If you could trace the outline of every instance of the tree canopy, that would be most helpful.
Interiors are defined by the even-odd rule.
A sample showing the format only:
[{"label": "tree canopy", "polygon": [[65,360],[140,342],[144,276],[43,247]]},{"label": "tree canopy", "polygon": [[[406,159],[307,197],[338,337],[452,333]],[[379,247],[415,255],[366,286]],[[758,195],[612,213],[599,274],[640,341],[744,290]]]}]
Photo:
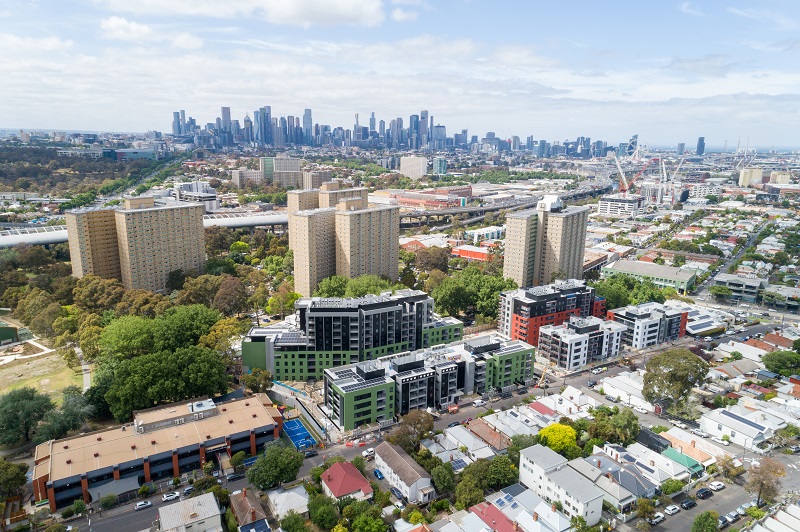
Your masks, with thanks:
[{"label": "tree canopy", "polygon": [[409,454],[413,454],[419,445],[419,442],[427,436],[433,430],[434,424],[433,416],[423,410],[412,410],[402,417],[401,421],[389,434],[387,438],[390,442],[401,447],[405,451]]},{"label": "tree canopy", "polygon": [[797,373],[800,369],[800,354],[794,351],[786,350],[780,350],[767,353],[762,356],[762,361],[767,369],[772,372],[780,374],[784,376],[789,376]]},{"label": "tree canopy", "polygon": [[282,483],[295,480],[303,462],[304,454],[282,443],[268,444],[265,452],[259,457],[247,473],[248,482],[263,491],[278,486]]},{"label": "tree canopy", "polygon": [[48,412],[54,409],[54,405],[49,397],[30,387],[22,387],[8,392],[0,397],[0,443],[7,444],[14,444],[21,440],[30,441],[32,431]]},{"label": "tree canopy", "polygon": [[596,294],[605,298],[608,310],[646,302],[656,302],[663,303],[666,299],[665,294],[650,281],[641,281],[632,277],[619,273],[595,283]]},{"label": "tree canopy", "polygon": [[701,384],[706,378],[708,370],[708,364],[687,349],[671,349],[654,356],[647,363],[644,378],[643,395],[645,399],[651,403],[662,399],[668,399],[675,404],[683,403],[687,400],[691,389]]},{"label": "tree canopy", "polygon": [[538,435],[541,443],[558,453],[562,453],[568,448],[576,445],[576,432],[573,427],[559,423],[553,423],[539,431]]},{"label": "tree canopy", "polygon": [[744,487],[746,491],[757,496],[757,501],[775,501],[780,492],[782,483],[781,479],[786,476],[786,469],[784,465],[776,459],[769,457],[765,457],[759,460],[759,465],[754,465],[749,469]]},{"label": "tree canopy", "polygon": [[489,318],[496,318],[500,292],[516,288],[516,283],[510,279],[503,279],[500,272],[493,275],[488,275],[475,265],[469,265],[458,274],[446,278],[431,292],[438,310],[456,316],[469,310]]}]

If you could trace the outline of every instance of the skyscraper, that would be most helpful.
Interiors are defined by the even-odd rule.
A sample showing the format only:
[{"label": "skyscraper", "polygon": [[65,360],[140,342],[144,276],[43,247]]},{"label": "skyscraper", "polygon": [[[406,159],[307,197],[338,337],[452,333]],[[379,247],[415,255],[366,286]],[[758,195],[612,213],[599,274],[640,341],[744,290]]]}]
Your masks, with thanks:
[{"label": "skyscraper", "polygon": [[583,258],[585,246],[586,226],[590,207],[565,207],[557,195],[547,195],[533,208],[507,215],[507,226],[504,268],[504,276],[515,280],[520,287],[535,286],[551,283],[556,279],[583,278]]},{"label": "skyscraper", "polygon": [[314,144],[313,139],[313,123],[312,118],[311,109],[305,109],[303,117],[303,144],[308,146],[312,146]]},{"label": "skyscraper", "polygon": [[319,283],[326,278],[336,274],[336,255],[335,208],[304,210],[289,214],[289,246],[293,250],[295,267],[294,274],[295,291],[305,296],[311,296]]},{"label": "skyscraper", "polygon": [[678,143],[677,145],[676,154],[679,155],[683,155],[685,152],[685,143]]},{"label": "skyscraper", "polygon": [[696,149],[696,154],[699,155],[704,155],[705,151],[705,138],[703,137],[698,137],[698,139]]},{"label": "skyscraper", "polygon": [[230,107],[221,107],[221,117],[222,127],[223,131],[231,131],[231,116]]},{"label": "skyscraper", "polygon": [[419,144],[420,148],[426,148],[429,141],[429,134],[428,123],[429,115],[427,110],[421,110],[419,117]]},{"label": "skyscraper", "polygon": [[180,112],[173,112],[172,131],[173,135],[179,135],[182,133],[181,129]]},{"label": "skyscraper", "polygon": [[376,113],[372,112],[370,117],[369,124],[369,129],[370,133],[375,132],[376,130],[376,121],[375,114]]},{"label": "skyscraper", "polygon": [[387,206],[355,210],[351,210],[351,204],[361,203],[360,197],[340,202],[337,206],[336,217],[336,274],[351,278],[366,274],[378,275],[396,281],[398,276],[400,209],[396,206]]}]

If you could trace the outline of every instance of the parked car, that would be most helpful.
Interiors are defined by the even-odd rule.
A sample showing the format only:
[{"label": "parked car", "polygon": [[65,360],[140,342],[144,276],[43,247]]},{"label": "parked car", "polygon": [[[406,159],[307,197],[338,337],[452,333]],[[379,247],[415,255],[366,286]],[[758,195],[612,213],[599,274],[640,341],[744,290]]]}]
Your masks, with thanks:
[{"label": "parked car", "polygon": [[309,450],[304,453],[305,458],[309,458],[314,457],[318,455],[318,452],[313,450]]},{"label": "parked car", "polygon": [[711,441],[726,446],[730,445],[729,444],[729,442],[719,437],[715,436],[711,438]]},{"label": "parked car", "polygon": [[605,399],[613,403],[617,403],[619,400],[619,399],[609,395],[607,395],[606,394]]},{"label": "parked car", "polygon": [[245,474],[241,472],[237,473],[231,473],[227,475],[226,474],[226,479],[228,482],[238,480],[245,478]]},{"label": "parked car", "polygon": [[693,428],[690,432],[695,435],[705,438],[709,436],[709,434],[701,429],[697,428]]},{"label": "parked car", "polygon": [[676,514],[679,513],[680,509],[677,505],[669,505],[664,509],[664,513],[671,516]]},{"label": "parked car", "polygon": [[736,512],[738,511],[732,511],[725,515],[727,520],[731,523],[734,523],[740,519],[742,517]]},{"label": "parked car", "polygon": [[746,510],[750,507],[751,507],[751,503],[748,502],[743,504],[736,509],[736,512],[741,516],[747,515],[746,514]]},{"label": "parked car", "polygon": [[787,449],[791,451],[792,453],[796,453],[800,452],[800,445],[792,445],[787,447]]},{"label": "parked car", "polygon": [[604,372],[607,371],[607,367],[598,367],[600,368],[595,368],[591,370],[591,373],[595,374],[599,374]]},{"label": "parked car", "polygon": [[363,451],[362,452],[362,456],[365,458],[373,458],[375,454],[374,448],[369,447]]},{"label": "parked car", "polygon": [[402,493],[395,487],[390,487],[390,491],[398,500],[402,501],[403,497]]},{"label": "parked car", "polygon": [[724,516],[719,516],[718,521],[718,529],[721,530],[727,527],[730,523],[726,517]]},{"label": "parked car", "polygon": [[713,496],[713,492],[707,488],[702,488],[696,492],[696,497],[699,499],[703,500],[709,498]]},{"label": "parked car", "polygon": [[709,484],[709,488],[714,491],[719,491],[725,488],[725,484],[719,481],[714,481],[710,483]]},{"label": "parked car", "polygon": [[382,473],[379,469],[375,469],[373,473],[374,473],[374,475],[378,480],[382,480],[384,479],[384,475]]},{"label": "parked car", "polygon": [[455,421],[448,424],[448,428],[451,428],[459,426],[461,424],[459,421]]},{"label": "parked car", "polygon": [[189,495],[195,491],[195,488],[192,486],[188,486],[184,488],[183,493],[184,496],[188,496]]},{"label": "parked car", "polygon": [[682,421],[678,420],[671,419],[670,422],[673,425],[684,430],[688,428],[688,426],[684,423]]},{"label": "parked car", "polygon": [[592,388],[593,388],[597,385],[597,381],[595,380],[589,380],[587,383],[587,387]]},{"label": "parked car", "polygon": [[692,499],[688,498],[681,502],[680,506],[685,510],[687,510],[696,507],[697,505],[696,501]]},{"label": "parked car", "polygon": [[510,392],[502,392],[500,396],[501,399],[508,399],[512,398],[512,393]]},{"label": "parked car", "polygon": [[520,388],[516,390],[515,391],[516,394],[521,396],[527,394],[528,392],[527,388]]},{"label": "parked car", "polygon": [[162,497],[162,501],[166,502],[167,501],[171,501],[180,498],[180,493],[176,491],[174,492],[169,492],[165,493]]},{"label": "parked car", "polygon": [[636,406],[632,408],[635,411],[642,414],[647,414],[648,412],[649,411],[640,406]]},{"label": "parked car", "polygon": [[472,407],[480,407],[486,405],[486,401],[482,400],[483,399],[480,399],[473,401],[472,405],[474,406]]},{"label": "parked car", "polygon": [[662,513],[658,512],[656,512],[652,518],[646,520],[652,525],[656,525],[664,521],[665,517]]},{"label": "parked car", "polygon": [[140,501],[135,504],[135,511],[136,511],[148,508],[152,506],[152,502],[150,501]]},{"label": "parked car", "polygon": [[755,500],[750,501],[751,506],[756,507],[762,508],[766,506],[768,504],[763,499],[759,500],[753,499]]}]

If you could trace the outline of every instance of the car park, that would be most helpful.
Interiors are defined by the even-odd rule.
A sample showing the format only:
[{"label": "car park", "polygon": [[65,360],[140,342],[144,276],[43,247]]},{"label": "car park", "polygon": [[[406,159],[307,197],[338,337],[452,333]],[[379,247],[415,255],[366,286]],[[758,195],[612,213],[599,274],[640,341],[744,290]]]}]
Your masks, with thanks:
[{"label": "car park", "polygon": [[669,505],[664,509],[664,513],[671,516],[676,514],[680,512],[680,508],[676,505]]},{"label": "car park", "polygon": [[375,469],[373,473],[374,473],[374,475],[378,480],[382,480],[384,479],[384,475],[382,473],[379,469]]},{"label": "car park", "polygon": [[140,501],[135,504],[135,511],[137,511],[148,508],[152,506],[152,502],[150,501]]},{"label": "car park", "polygon": [[709,488],[714,491],[719,491],[725,488],[725,484],[719,481],[714,481],[710,483],[709,484]]},{"label": "car park", "polygon": [[697,506],[697,504],[695,500],[688,498],[681,502],[680,506],[685,510],[687,510]]},{"label": "car park", "polygon": [[646,520],[648,521],[650,525],[656,525],[664,521],[665,520],[665,516],[661,513],[660,512],[656,512],[653,516],[652,518]]},{"label": "car park", "polygon": [[171,501],[179,498],[180,497],[180,493],[176,491],[174,492],[169,492],[165,493],[162,497],[162,501],[166,502],[167,501]]},{"label": "car park", "polygon": [[696,497],[701,500],[709,498],[713,496],[713,492],[707,488],[702,488],[696,492]]},{"label": "car park", "polygon": [[705,438],[709,436],[709,434],[701,429],[697,428],[693,428],[690,432],[695,435]]},{"label": "car park", "polygon": [[719,437],[715,436],[711,438],[711,441],[726,446],[730,445],[729,444],[729,442]]}]

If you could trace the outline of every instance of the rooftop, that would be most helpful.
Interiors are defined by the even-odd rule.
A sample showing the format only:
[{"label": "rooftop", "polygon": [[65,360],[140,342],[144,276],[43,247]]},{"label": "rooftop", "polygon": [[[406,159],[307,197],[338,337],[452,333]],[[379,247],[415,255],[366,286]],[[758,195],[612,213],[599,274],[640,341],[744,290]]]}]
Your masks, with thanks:
[{"label": "rooftop", "polygon": [[617,272],[648,276],[688,282],[695,277],[694,273],[688,272],[674,267],[639,261],[620,260],[610,264],[604,268]]},{"label": "rooftop", "polygon": [[213,493],[205,493],[200,495],[167,505],[160,507],[158,513],[162,531],[186,531],[189,525],[216,516],[220,514],[220,510],[217,504],[216,498]]}]

